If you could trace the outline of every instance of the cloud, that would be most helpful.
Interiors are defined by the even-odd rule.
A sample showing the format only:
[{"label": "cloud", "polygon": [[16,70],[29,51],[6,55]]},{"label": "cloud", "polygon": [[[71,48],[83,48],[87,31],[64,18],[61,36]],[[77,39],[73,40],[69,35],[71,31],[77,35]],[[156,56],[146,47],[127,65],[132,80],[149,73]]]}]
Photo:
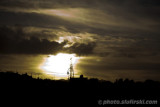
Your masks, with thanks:
[{"label": "cloud", "polygon": [[137,34],[138,33],[130,35],[129,34],[125,35],[126,34],[118,35],[99,36],[96,41],[96,47],[94,49],[94,53],[99,55],[102,56],[122,57],[136,58],[136,57],[140,58],[141,57],[146,57],[146,58],[150,56],[158,56],[160,52],[160,40],[159,35],[155,34]]},{"label": "cloud", "polygon": [[86,44],[82,43],[83,44],[78,43],[74,43],[72,46],[65,48],[64,47],[64,52],[72,53],[76,53],[76,54],[81,56],[84,55],[92,55],[93,53],[93,49],[95,48],[96,44],[95,42],[90,42]]},{"label": "cloud", "polygon": [[30,13],[22,12],[16,12],[0,11],[1,16],[0,19],[1,24],[0,22],[0,24],[1,26],[6,25],[10,26],[19,25],[28,27],[32,26],[33,27],[45,28],[60,29],[65,30],[61,28],[63,27],[68,31],[72,33],[88,32],[90,29],[92,32],[91,28],[93,28],[88,26],[88,25],[81,23],[77,23],[73,21],[69,21],[64,19],[57,16],[50,15],[39,13],[34,12],[32,13],[28,12]]},{"label": "cloud", "polygon": [[[33,36],[33,34],[29,33],[32,35],[28,36],[28,34],[25,39],[26,32],[25,34],[22,28],[14,28],[14,29],[7,27],[1,27],[0,30],[0,51],[1,49],[0,53],[7,54],[56,54],[59,52],[71,53],[75,53],[79,55],[84,55],[91,54],[93,49],[95,45],[90,45],[93,43],[85,44],[76,43],[71,46],[64,49],[64,47],[68,42],[69,41],[64,41],[60,43],[55,41],[51,41],[47,39],[43,38],[38,38],[38,34],[37,36]],[[78,51],[78,50],[82,50],[83,51]],[[68,49],[70,50],[72,51],[68,51]],[[47,36],[45,35],[44,35],[42,36]]]},{"label": "cloud", "polygon": [[[151,32],[159,32],[160,20],[160,10],[159,5],[160,5],[159,1],[144,0],[138,1],[140,0],[120,0],[122,1],[114,0],[66,0],[60,0],[62,1],[56,0],[29,0],[31,1],[23,0],[2,0],[0,3],[1,12],[2,16],[1,19],[2,24],[6,24],[17,23],[25,25],[29,25],[42,27],[51,27],[64,26],[69,30],[73,32],[78,32],[83,31],[92,33],[93,32],[97,34],[97,33],[120,32],[132,32],[136,30]],[[25,21],[23,20],[21,19],[25,19]],[[5,18],[10,18],[8,19]]]},{"label": "cloud", "polygon": [[[114,0],[75,0],[60,0],[62,1],[56,0],[44,0],[46,1],[40,0],[32,0],[28,1],[24,0],[14,0],[16,1],[9,0],[5,0],[7,1],[2,0],[1,2],[0,0],[0,6],[2,10],[19,12],[28,12],[33,13],[33,12],[41,14],[47,14],[53,16],[58,16],[58,17],[63,19],[64,20],[68,20],[75,23],[82,23],[85,25],[96,28],[107,29],[111,30],[111,28],[116,29],[120,29],[116,27],[119,27],[125,29],[137,29],[146,30],[157,31],[157,27],[160,23],[159,22],[160,16],[159,14],[160,10],[159,5],[160,5],[159,1],[144,0],[138,1],[140,0],[120,0],[122,1]],[[154,27],[153,29],[151,28]]]},{"label": "cloud", "polygon": [[[0,18],[1,25],[13,26],[16,24],[20,25],[24,27],[30,27],[44,29],[48,30],[38,31],[35,28],[30,34],[29,32],[27,37],[30,36],[38,35],[42,43],[47,37],[50,41],[52,40],[61,44],[60,38],[62,42],[67,39],[67,43],[64,46],[65,48],[70,47],[74,47],[71,49],[67,49],[73,52],[78,52],[79,50],[74,50],[75,46],[78,49],[78,47],[89,46],[92,51],[96,54],[105,55],[111,55],[121,57],[121,56],[132,57],[142,56],[155,55],[159,54],[159,46],[160,40],[159,36],[160,18],[159,13],[160,7],[159,9],[160,2],[151,0],[120,0],[80,0],[82,1],[74,0],[44,0],[30,0],[32,1],[22,0],[24,1],[18,0],[13,1],[11,0],[0,1],[0,6],[1,10],[0,14],[2,14]],[[87,49],[82,49],[83,52]],[[66,48],[62,51],[67,50]]]},{"label": "cloud", "polygon": [[159,6],[160,4],[160,2],[158,0],[152,1],[154,0],[140,0],[142,1],[136,0],[120,0],[122,1],[116,0],[79,0],[81,1],[77,0],[78,1],[72,0],[60,0],[62,1],[56,0],[29,0],[31,1],[25,0],[13,0],[15,1],[11,0],[1,0],[1,2],[0,2],[2,6],[15,7],[21,7],[26,8],[31,7],[48,8],[52,8],[65,6],[66,8],[68,6],[75,7],[73,6],[78,7],[85,7],[100,6],[98,7],[102,6],[106,5],[106,4],[118,6],[119,5],[124,5],[122,6],[129,5],[137,5],[137,4],[145,6],[150,6],[154,5]]}]

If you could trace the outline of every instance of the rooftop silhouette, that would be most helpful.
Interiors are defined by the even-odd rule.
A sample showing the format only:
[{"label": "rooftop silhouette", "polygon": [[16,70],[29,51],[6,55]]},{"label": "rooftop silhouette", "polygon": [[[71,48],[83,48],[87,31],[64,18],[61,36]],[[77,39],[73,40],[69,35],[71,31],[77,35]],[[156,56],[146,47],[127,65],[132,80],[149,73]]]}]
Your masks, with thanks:
[{"label": "rooftop silhouette", "polygon": [[[26,74],[21,74],[10,72],[0,72],[0,81],[1,93],[4,92],[2,96],[7,98],[7,100],[15,100],[26,101],[29,103],[35,100],[35,99],[41,102],[50,102],[46,104],[48,104],[52,103],[63,104],[67,105],[74,106],[77,104],[82,106],[86,105],[91,106],[98,106],[97,104],[97,100],[100,99],[134,99],[159,100],[160,96],[159,93],[160,87],[160,83],[159,81],[147,80],[143,82],[135,82],[134,80],[124,79],[118,79],[114,82],[98,80],[97,78],[93,78],[89,79],[82,76],[81,74],[80,78],[71,78],[68,80],[55,80],[35,78]],[[66,103],[61,103],[64,102]]]}]

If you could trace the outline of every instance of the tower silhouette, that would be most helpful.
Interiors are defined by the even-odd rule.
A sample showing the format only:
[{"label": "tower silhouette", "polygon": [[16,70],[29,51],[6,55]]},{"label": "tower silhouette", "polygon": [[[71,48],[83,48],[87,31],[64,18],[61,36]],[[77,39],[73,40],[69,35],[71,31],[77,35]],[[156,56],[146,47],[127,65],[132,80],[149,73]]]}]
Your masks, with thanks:
[{"label": "tower silhouette", "polygon": [[74,71],[72,62],[72,58],[70,58],[70,66],[67,72],[68,78],[69,79],[70,78],[74,78]]}]

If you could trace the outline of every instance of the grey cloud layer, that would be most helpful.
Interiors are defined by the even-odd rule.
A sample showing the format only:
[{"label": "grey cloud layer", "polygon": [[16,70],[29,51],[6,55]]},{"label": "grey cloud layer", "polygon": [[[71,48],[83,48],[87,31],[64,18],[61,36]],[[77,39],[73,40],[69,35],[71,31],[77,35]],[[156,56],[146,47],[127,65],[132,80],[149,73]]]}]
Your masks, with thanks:
[{"label": "grey cloud layer", "polygon": [[[65,41],[61,43],[59,43],[55,41],[50,41],[46,39],[42,39],[38,38],[39,35],[37,34],[36,36],[31,34],[29,38],[28,39],[24,36],[28,34],[25,34],[22,29],[23,28],[16,29],[14,30],[10,28],[6,27],[1,27],[0,30],[0,53],[7,54],[57,54],[58,52],[73,53],[77,54],[78,55],[85,55],[92,54],[93,48],[96,46],[91,44],[95,44],[96,43],[91,43],[85,44],[75,43],[71,46],[66,48],[64,47],[68,42],[69,41]],[[47,35],[42,35],[45,36]]]},{"label": "grey cloud layer", "polygon": [[[66,31],[74,34],[87,32],[88,33],[97,34],[96,40],[97,44],[95,49],[91,49],[96,53],[104,54],[106,55],[111,54],[115,56],[125,56],[130,57],[141,56],[145,55],[148,56],[152,55],[156,55],[160,53],[160,40],[159,36],[160,34],[159,30],[160,26],[160,4],[159,0],[44,0],[29,0],[31,1],[25,0],[1,0],[0,3],[1,13],[0,11],[1,17],[1,25],[6,25],[13,26],[16,24],[24,26],[40,27],[43,28],[59,29],[59,31],[64,31],[59,27],[65,27]],[[55,15],[53,16],[49,14],[40,13],[36,12],[28,12],[24,11],[17,12],[13,10],[19,9],[19,10],[23,9],[27,10],[50,9],[68,9],[66,8],[75,9],[79,9],[84,11],[84,15],[80,16],[80,20],[78,18],[76,21],[72,20],[68,20]],[[82,22],[81,17],[83,17],[88,21]],[[77,47],[76,43],[73,47]]]},{"label": "grey cloud layer", "polygon": [[[94,21],[91,23],[86,23],[86,24],[91,26],[97,28],[108,30],[112,30],[114,29],[115,31],[120,30],[129,29],[127,30],[133,29],[150,30],[154,32],[157,32],[160,26],[160,2],[157,0],[106,0],[44,0],[29,0],[31,1],[23,0],[1,0],[0,3],[0,7],[4,10],[8,8],[9,10],[13,11],[19,9],[19,10],[23,10],[23,9],[27,10],[32,9],[30,10],[39,9],[63,9],[70,8],[74,9],[79,8],[84,9],[84,11],[90,11],[86,14],[88,14],[88,16],[84,14],[85,18]],[[63,20],[53,19],[51,21],[55,20],[63,23]],[[42,21],[41,23],[47,22],[40,18]],[[100,25],[96,22],[98,22],[101,21]],[[42,16],[45,17],[45,16],[46,15]]]}]

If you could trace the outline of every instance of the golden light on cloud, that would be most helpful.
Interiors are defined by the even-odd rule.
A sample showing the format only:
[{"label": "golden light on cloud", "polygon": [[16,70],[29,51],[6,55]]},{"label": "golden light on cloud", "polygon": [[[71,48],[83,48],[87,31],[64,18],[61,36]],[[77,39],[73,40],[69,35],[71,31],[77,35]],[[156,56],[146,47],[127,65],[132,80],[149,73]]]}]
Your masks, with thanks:
[{"label": "golden light on cloud", "polygon": [[47,14],[57,16],[68,18],[76,18],[80,15],[76,14],[82,12],[78,9],[66,8],[68,9],[43,9],[36,11],[44,14]]},{"label": "golden light on cloud", "polygon": [[72,12],[65,10],[55,10],[57,9],[48,11],[49,13],[54,14],[59,16],[68,17],[73,17],[73,16]]},{"label": "golden light on cloud", "polygon": [[95,42],[98,37],[98,35],[96,34],[84,32],[85,33],[74,33],[62,31],[60,31],[55,34],[58,35],[59,39],[58,37],[57,42],[61,43],[62,42],[65,40],[68,40],[70,42],[75,43],[79,42],[77,43],[82,43]]},{"label": "golden light on cloud", "polygon": [[67,8],[63,9],[42,9],[34,11],[36,12],[49,15],[54,16],[59,16],[59,17],[64,19],[66,20],[73,21],[79,23],[87,24],[89,26],[94,26],[98,24],[103,25],[109,24],[109,25],[111,24],[116,25],[118,25],[116,24],[120,22],[115,22],[114,17],[109,14],[108,14],[96,9],[92,9],[78,8]]},{"label": "golden light on cloud", "polygon": [[[72,61],[73,67],[75,66],[78,61],[79,58],[74,55],[76,54],[70,54],[60,53],[56,55],[49,55],[48,58],[45,59],[43,64],[41,65],[41,69],[45,71],[47,75],[48,74],[55,76],[55,78],[63,78],[61,77],[67,78],[67,70],[69,69],[71,62]],[[72,60],[71,59],[72,57]]]},{"label": "golden light on cloud", "polygon": [[71,21],[73,22],[86,24],[86,22],[90,22],[92,18],[89,14],[90,14],[90,10],[89,9],[79,8],[66,8],[64,9],[46,9],[32,10],[32,12],[40,13],[42,14],[46,14],[52,16],[56,16],[65,20]]},{"label": "golden light on cloud", "polygon": [[[106,25],[112,25],[119,26],[123,24],[125,24],[120,22],[122,21],[116,20],[115,21],[115,17],[114,17],[108,13],[102,11],[97,9],[80,8],[56,8],[44,9],[40,8],[32,9],[21,9],[17,8],[13,10],[14,9],[9,9],[1,8],[6,10],[9,11],[20,12],[31,13],[46,14],[44,15],[54,16],[58,17],[64,20],[71,21],[73,23],[78,23],[93,27],[106,28]],[[128,27],[128,24],[127,25]]]}]

